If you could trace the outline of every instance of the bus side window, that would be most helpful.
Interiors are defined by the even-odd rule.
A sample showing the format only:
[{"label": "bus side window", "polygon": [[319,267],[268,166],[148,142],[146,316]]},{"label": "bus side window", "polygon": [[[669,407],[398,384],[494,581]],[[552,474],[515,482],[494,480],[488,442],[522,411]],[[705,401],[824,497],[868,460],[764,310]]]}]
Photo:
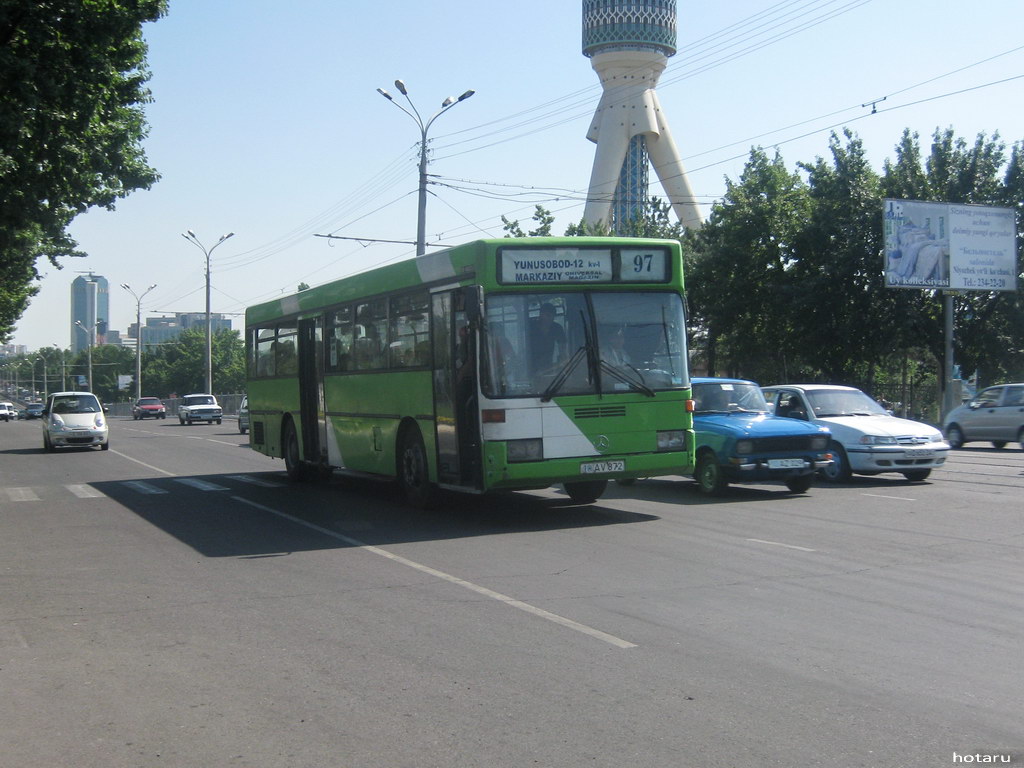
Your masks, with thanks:
[{"label": "bus side window", "polygon": [[271,376],[275,375],[274,344],[276,340],[276,333],[274,328],[260,329],[256,345],[256,374],[259,376]]},{"label": "bus side window", "polygon": [[276,347],[275,362],[278,375],[294,375],[298,374],[297,349],[297,328],[281,328],[278,332],[278,343]]},{"label": "bus side window", "polygon": [[386,319],[386,304],[383,299],[373,302],[359,305],[356,312],[357,320],[353,345],[353,357],[356,370],[376,370],[384,368],[386,363],[384,355],[387,330]]},{"label": "bus side window", "polygon": [[429,365],[429,324],[428,320],[429,302],[427,294],[417,294],[395,297],[391,301],[389,363],[391,368],[403,368]]},{"label": "bus side window", "polygon": [[352,311],[350,307],[344,307],[331,314],[329,320],[331,328],[329,337],[328,369],[332,371],[349,371],[352,366],[351,361],[353,337]]}]

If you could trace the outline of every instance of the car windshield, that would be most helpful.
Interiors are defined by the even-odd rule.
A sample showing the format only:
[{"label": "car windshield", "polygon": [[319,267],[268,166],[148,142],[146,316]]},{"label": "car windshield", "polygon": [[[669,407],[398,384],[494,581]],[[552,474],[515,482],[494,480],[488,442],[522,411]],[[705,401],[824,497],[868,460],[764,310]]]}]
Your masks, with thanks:
[{"label": "car windshield", "polygon": [[74,414],[97,413],[101,411],[100,406],[95,396],[87,395],[72,395],[68,396],[55,397],[51,406],[51,413],[58,414]]},{"label": "car windshield", "polygon": [[160,405],[161,401],[157,398],[141,398],[137,404],[141,406],[152,405]]},{"label": "car windshield", "polygon": [[806,393],[815,417],[855,416],[867,416],[888,415],[887,411],[878,403],[860,390],[813,390]]},{"label": "car windshield", "polygon": [[765,399],[760,389],[754,383],[740,382],[702,382],[693,384],[693,396],[696,413],[726,413],[731,412],[766,413],[768,409]]},{"label": "car windshield", "polygon": [[200,396],[192,396],[184,398],[184,404],[188,406],[206,405],[210,405],[214,404],[214,397],[207,395]]},{"label": "car windshield", "polygon": [[684,313],[680,295],[669,292],[570,292],[562,293],[528,293],[488,296],[481,357],[483,391],[492,397],[529,396],[549,397],[560,394],[639,392],[652,397],[657,390],[678,389],[686,386],[686,350]]}]

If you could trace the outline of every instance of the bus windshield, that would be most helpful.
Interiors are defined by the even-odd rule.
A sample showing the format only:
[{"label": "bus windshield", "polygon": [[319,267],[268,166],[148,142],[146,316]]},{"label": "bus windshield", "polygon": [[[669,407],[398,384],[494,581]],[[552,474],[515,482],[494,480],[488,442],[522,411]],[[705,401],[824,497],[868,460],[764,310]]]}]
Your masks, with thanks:
[{"label": "bus windshield", "polygon": [[684,313],[680,294],[673,292],[572,292],[558,293],[488,294],[486,301],[486,318],[481,366],[484,393],[490,397],[570,395],[640,392],[650,395],[659,390],[678,389],[689,385],[687,375]]}]

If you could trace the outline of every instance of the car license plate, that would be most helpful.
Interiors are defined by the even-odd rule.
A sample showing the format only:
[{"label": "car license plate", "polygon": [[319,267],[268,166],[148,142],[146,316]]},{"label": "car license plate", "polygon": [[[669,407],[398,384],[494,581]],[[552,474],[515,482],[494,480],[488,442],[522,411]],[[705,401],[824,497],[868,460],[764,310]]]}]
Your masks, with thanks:
[{"label": "car license plate", "polygon": [[922,458],[930,458],[934,457],[934,450],[922,448],[920,449],[911,448],[905,450],[905,454],[907,457]]},{"label": "car license plate", "polygon": [[768,464],[769,468],[774,469],[786,469],[803,468],[805,464],[804,460],[799,458],[787,458],[783,459],[769,459]]},{"label": "car license plate", "polygon": [[602,461],[581,463],[580,468],[581,474],[601,474],[624,471],[625,469],[625,460],[610,460],[608,461]]}]

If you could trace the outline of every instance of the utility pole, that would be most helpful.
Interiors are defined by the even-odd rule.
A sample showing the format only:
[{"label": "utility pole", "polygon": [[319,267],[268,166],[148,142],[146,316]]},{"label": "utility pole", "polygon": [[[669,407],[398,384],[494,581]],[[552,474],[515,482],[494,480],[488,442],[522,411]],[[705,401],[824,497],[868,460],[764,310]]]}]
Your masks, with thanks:
[{"label": "utility pole", "polygon": [[202,251],[205,257],[205,291],[206,303],[205,314],[206,336],[205,369],[205,379],[206,393],[213,394],[212,373],[212,333],[211,310],[211,285],[210,256],[214,249],[234,235],[232,232],[221,236],[217,242],[208,249],[200,241],[192,230],[186,230],[186,233],[182,233],[183,237]]},{"label": "utility pole", "polygon": [[136,345],[135,397],[136,401],[141,398],[141,337],[142,333],[141,318],[141,302],[144,297],[156,287],[156,283],[150,286],[141,295],[137,295],[127,283],[122,283],[121,287],[131,293],[136,300],[137,308]]},{"label": "utility pole", "polygon": [[377,91],[414,120],[419,128],[421,133],[419,168],[419,177],[416,255],[421,256],[425,254],[426,240],[425,234],[426,212],[427,166],[428,162],[427,133],[433,122],[442,114],[450,109],[456,104],[474,95],[475,90],[466,90],[459,98],[448,97],[442,102],[441,109],[426,121],[423,120],[408,94],[407,88],[402,80],[395,80],[395,86],[406,99],[412,109],[411,112],[396,102],[390,94],[380,87]]}]

